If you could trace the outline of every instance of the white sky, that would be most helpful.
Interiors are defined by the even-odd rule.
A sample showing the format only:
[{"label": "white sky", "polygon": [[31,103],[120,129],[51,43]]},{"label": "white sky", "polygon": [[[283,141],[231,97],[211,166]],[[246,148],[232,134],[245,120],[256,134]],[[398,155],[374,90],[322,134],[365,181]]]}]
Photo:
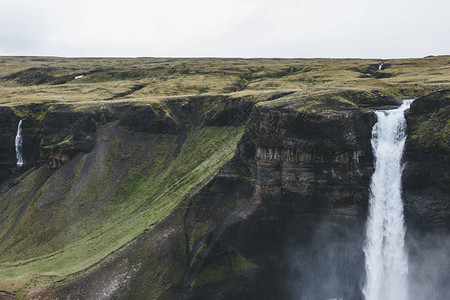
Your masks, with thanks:
[{"label": "white sky", "polygon": [[104,0],[0,0],[0,55],[108,56],[196,57],[201,56],[236,57],[354,57],[377,58],[418,57],[430,55],[450,54],[450,0],[235,0],[152,0],[148,1],[128,0],[124,1]]}]

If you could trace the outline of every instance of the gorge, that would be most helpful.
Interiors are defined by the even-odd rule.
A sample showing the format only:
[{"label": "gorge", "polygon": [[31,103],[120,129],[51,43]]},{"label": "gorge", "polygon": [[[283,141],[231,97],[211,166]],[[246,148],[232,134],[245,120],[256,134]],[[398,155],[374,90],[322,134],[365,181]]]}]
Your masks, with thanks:
[{"label": "gorge", "polygon": [[[396,234],[402,263],[408,261],[407,290],[418,299],[447,299],[449,295],[449,185],[449,56],[386,61],[379,71],[379,60],[159,59],[148,58],[126,59],[0,58],[0,87],[2,91],[0,113],[0,299],[378,299],[380,294],[372,294],[366,268],[379,268],[383,263],[366,261],[365,255],[379,251],[368,246],[380,243],[379,226],[390,222],[391,214],[406,222],[394,223],[395,231],[384,231],[390,237]],[[374,197],[387,191],[378,184],[394,186],[395,202],[382,208],[386,222],[375,213]],[[383,146],[385,128],[401,134],[394,145]],[[23,167],[18,169],[16,136],[22,136]],[[383,152],[394,154],[393,162],[375,151],[394,148]],[[388,299],[389,288],[380,288],[382,295]],[[383,160],[389,174],[379,171]],[[410,98],[416,98],[408,110],[405,104]],[[375,226],[365,224],[369,215]],[[394,122],[406,131],[397,131]],[[383,280],[395,275],[390,271]],[[387,236],[383,245],[390,246]]]}]

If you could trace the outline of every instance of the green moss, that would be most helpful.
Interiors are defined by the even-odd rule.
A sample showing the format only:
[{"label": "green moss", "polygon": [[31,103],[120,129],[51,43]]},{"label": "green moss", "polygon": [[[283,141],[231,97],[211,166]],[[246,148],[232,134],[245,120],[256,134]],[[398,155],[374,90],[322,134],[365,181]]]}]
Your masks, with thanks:
[{"label": "green moss", "polygon": [[[186,267],[186,249],[184,233],[182,226],[187,207],[189,204],[190,199],[184,199],[172,212],[165,220],[165,224],[171,224],[172,229],[162,242],[165,246],[155,247],[153,240],[155,236],[148,232],[139,239],[140,246],[134,248],[133,254],[130,255],[130,263],[139,267],[138,276],[131,282],[129,293],[125,295],[124,299],[180,299],[180,291],[179,287],[182,286]],[[157,240],[159,234],[155,233]]]},{"label": "green moss", "polygon": [[198,277],[191,283],[191,288],[195,288],[207,285],[218,284],[216,283],[224,282],[228,276],[232,262],[224,261],[210,266],[206,269],[202,271]]},{"label": "green moss", "polygon": [[337,101],[345,105],[354,106],[356,106],[356,104],[343,97],[337,97]]},{"label": "green moss", "polygon": [[[115,158],[124,152],[123,145],[112,139],[106,146],[105,161],[97,160],[96,173],[92,173],[89,182],[84,183],[83,176],[90,167],[87,156],[79,161],[73,176],[66,180],[59,199],[55,199],[51,206],[37,206],[43,191],[51,192],[57,185],[49,185],[50,181],[57,184],[60,172],[55,173],[44,187],[37,193],[9,239],[0,245],[0,282],[7,284],[0,289],[10,290],[7,282],[12,281],[21,286],[19,279],[26,274],[36,274],[36,276],[55,276],[57,281],[91,266],[126,244],[163,217],[167,216],[182,200],[190,197],[200,190],[233,155],[237,144],[243,132],[243,128],[229,127],[208,127],[192,130],[189,134],[178,155],[175,156],[174,144],[176,136],[164,138],[156,135],[150,152],[146,149],[138,150],[133,155],[142,155],[153,162],[151,170],[140,170],[138,166],[132,167],[125,178],[116,178],[114,171],[116,167],[111,161],[110,151]],[[25,192],[19,193],[23,188],[33,186],[24,180],[8,197],[19,200],[10,204],[17,207]],[[109,191],[108,187],[117,187],[109,201],[101,204],[100,200]],[[67,200],[68,191],[77,186],[80,191],[75,199]],[[40,222],[46,219],[46,213],[51,210],[50,218],[43,227]],[[31,232],[29,228],[42,228]]]},{"label": "green moss", "polygon": [[441,149],[441,151],[445,151],[450,154],[450,120],[447,119],[450,114],[450,107],[448,106],[442,108],[437,112],[430,115],[425,118],[420,118],[413,123],[412,133],[411,138],[419,143],[423,148],[428,149]]},{"label": "green moss", "polygon": [[210,229],[213,222],[213,220],[212,219],[208,219],[206,220],[199,220],[192,224],[193,225],[189,227],[188,235],[189,239],[189,249],[191,250],[199,238],[203,237],[209,230]]},{"label": "green moss", "polygon": [[203,243],[201,245],[194,254],[192,259],[190,265],[191,268],[195,268],[197,265],[201,260],[203,255],[207,248],[207,245]]},{"label": "green moss", "polygon": [[219,286],[226,289],[237,283],[236,281],[247,274],[257,269],[258,267],[239,253],[236,249],[230,246],[225,246],[224,244],[222,251],[216,253],[213,262],[201,271],[197,278],[192,282],[191,287],[193,289],[200,288],[206,286]]},{"label": "green moss", "polygon": [[[56,105],[52,104],[45,104],[47,105],[42,105],[37,109],[32,106],[25,105],[15,106],[12,107],[16,115],[23,119],[28,119],[35,122],[36,124],[40,124],[40,122],[42,122],[45,117],[47,113],[53,111],[56,107]],[[35,129],[40,129],[41,127],[36,125]]]}]

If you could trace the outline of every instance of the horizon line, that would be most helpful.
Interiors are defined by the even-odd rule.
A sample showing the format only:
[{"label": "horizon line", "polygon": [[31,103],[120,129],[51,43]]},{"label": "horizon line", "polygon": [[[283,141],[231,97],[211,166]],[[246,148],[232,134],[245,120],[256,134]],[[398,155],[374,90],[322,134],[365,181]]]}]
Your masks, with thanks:
[{"label": "horizon line", "polygon": [[254,60],[263,59],[286,60],[292,59],[290,60],[302,59],[306,60],[323,59],[339,59],[346,60],[344,59],[352,60],[388,60],[411,59],[418,59],[450,56],[450,54],[429,55],[421,57],[392,57],[386,58],[378,57],[281,57],[257,56],[253,57],[237,56],[112,56],[70,56],[48,55],[6,55],[0,54],[0,57],[4,58],[5,57],[31,58],[36,57],[46,58],[77,59],[150,59],[218,59],[231,59]]}]

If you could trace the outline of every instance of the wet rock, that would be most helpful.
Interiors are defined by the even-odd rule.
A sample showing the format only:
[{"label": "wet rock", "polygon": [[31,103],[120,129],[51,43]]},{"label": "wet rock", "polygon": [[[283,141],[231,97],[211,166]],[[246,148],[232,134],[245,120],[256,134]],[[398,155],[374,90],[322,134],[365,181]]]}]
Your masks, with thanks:
[{"label": "wet rock", "polygon": [[5,107],[0,107],[0,184],[5,180],[15,173],[16,165],[15,142],[15,136],[17,131],[17,127],[19,122],[21,118],[15,114],[11,108]]}]

